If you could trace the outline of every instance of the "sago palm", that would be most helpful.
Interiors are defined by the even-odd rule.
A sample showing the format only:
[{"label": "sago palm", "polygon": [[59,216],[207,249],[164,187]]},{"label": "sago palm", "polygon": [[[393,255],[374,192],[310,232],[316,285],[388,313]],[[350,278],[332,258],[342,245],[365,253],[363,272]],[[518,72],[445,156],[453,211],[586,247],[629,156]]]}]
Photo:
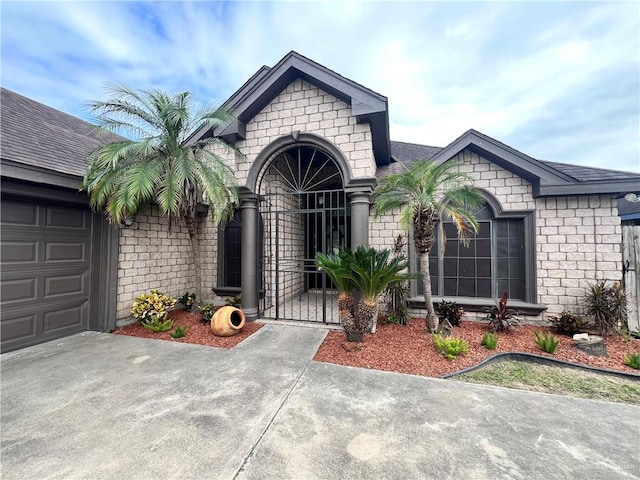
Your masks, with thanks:
[{"label": "sago palm", "polygon": [[352,255],[351,251],[347,249],[341,249],[329,254],[325,254],[320,252],[316,253],[315,260],[316,265],[331,278],[332,282],[339,291],[338,302],[338,307],[340,318],[340,322],[346,330],[353,329],[354,313],[354,306],[352,294],[353,285],[349,276],[349,272]]},{"label": "sago palm", "polygon": [[478,224],[473,213],[483,201],[483,197],[473,186],[473,179],[468,175],[458,171],[458,164],[451,162],[439,164],[426,160],[415,163],[404,172],[392,175],[381,180],[374,194],[373,200],[376,217],[399,208],[401,225],[408,230],[413,227],[414,244],[420,259],[420,270],[423,280],[425,305],[427,309],[427,327],[432,333],[439,330],[439,320],[434,310],[432,298],[429,267],[429,252],[435,243],[437,230],[439,227],[444,238],[442,220],[451,220],[456,224],[458,236],[467,245],[472,232],[477,232]]},{"label": "sago palm", "polygon": [[168,218],[170,225],[178,221],[184,222],[188,231],[193,259],[197,295],[201,299],[201,266],[197,234],[197,204],[202,201],[208,202],[212,219],[217,224],[230,218],[238,199],[233,172],[214,151],[213,145],[231,148],[215,137],[196,142],[187,142],[188,136],[200,126],[223,127],[231,121],[231,116],[225,109],[205,107],[195,111],[189,91],[172,95],[156,90],[134,90],[118,85],[107,87],[112,96],[106,101],[96,101],[89,104],[99,126],[109,131],[131,137],[101,146],[91,152],[88,158],[90,165],[83,181],[83,188],[87,191],[92,209],[104,210],[110,223],[117,225],[126,217],[133,215],[148,204],[157,204],[162,215]]},{"label": "sago palm", "polygon": [[408,271],[408,263],[404,257],[391,256],[391,252],[387,250],[377,251],[373,248],[367,248],[360,246],[353,251],[352,260],[348,275],[351,280],[353,286],[361,295],[355,318],[355,325],[356,329],[363,332],[371,325],[374,332],[377,318],[378,306],[377,301],[379,296],[390,286],[397,284],[410,278]]}]

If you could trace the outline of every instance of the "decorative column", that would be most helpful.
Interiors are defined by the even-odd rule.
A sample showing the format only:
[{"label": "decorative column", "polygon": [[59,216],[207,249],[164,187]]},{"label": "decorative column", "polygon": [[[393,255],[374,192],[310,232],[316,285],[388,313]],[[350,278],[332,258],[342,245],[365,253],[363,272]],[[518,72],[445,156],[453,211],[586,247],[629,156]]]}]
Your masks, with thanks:
[{"label": "decorative column", "polygon": [[241,281],[241,307],[247,319],[251,321],[257,319],[258,313],[258,240],[258,195],[243,186],[240,190],[242,225],[241,244],[242,248],[241,269],[242,280]]},{"label": "decorative column", "polygon": [[351,248],[354,249],[358,246],[363,246],[367,247],[369,244],[369,221],[370,201],[376,181],[374,178],[365,177],[351,180],[344,190],[349,194],[351,206]]}]

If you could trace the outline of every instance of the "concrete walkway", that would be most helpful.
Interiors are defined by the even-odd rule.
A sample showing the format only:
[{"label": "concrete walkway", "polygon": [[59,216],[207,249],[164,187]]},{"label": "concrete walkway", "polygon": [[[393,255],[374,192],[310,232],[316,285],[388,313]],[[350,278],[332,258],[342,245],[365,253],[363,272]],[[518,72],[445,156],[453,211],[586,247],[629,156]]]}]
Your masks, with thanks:
[{"label": "concrete walkway", "polygon": [[317,363],[310,360],[327,332],[314,328],[269,324],[234,349],[228,350],[104,334],[87,333],[1,356],[2,479],[86,478],[91,479],[143,479],[164,478],[254,479],[274,478],[311,479],[375,478],[530,479],[581,478],[597,479],[640,478],[640,407],[555,396]]}]

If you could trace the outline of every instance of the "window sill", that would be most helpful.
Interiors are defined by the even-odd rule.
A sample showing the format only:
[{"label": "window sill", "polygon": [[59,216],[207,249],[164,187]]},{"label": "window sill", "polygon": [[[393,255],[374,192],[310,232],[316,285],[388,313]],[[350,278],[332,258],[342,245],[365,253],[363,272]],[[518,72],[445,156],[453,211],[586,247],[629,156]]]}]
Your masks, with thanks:
[{"label": "window sill", "polygon": [[[241,293],[241,287],[218,287],[216,286],[211,288],[213,292],[220,297],[224,298],[237,295]],[[264,291],[260,289],[259,294],[260,299],[264,298]]]},{"label": "window sill", "polygon": [[[495,301],[491,299],[467,297],[441,297],[433,296],[433,303],[439,303],[443,301],[453,302],[470,312],[485,312],[487,307],[491,307],[495,306]],[[531,315],[536,316],[548,309],[547,305],[530,303],[518,300],[508,300],[508,307],[513,309],[522,315]],[[409,306],[415,308],[424,307],[424,295],[409,298]]]}]

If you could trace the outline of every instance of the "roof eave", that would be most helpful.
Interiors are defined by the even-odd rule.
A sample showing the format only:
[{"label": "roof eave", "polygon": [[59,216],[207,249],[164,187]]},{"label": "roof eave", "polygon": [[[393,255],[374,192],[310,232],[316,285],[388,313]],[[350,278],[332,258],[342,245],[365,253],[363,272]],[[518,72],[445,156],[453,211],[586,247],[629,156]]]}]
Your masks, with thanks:
[{"label": "roof eave", "polygon": [[559,183],[575,181],[572,177],[552,169],[543,163],[496,140],[475,130],[471,129],[452,142],[431,159],[436,162],[441,163],[446,162],[465,149],[469,149],[487,158],[498,165],[527,180],[533,184],[541,182]]},{"label": "roof eave", "polygon": [[60,172],[28,164],[17,162],[2,158],[0,162],[2,169],[2,177],[31,182],[78,190],[80,190],[82,183],[82,176]]},{"label": "roof eave", "polygon": [[576,183],[541,183],[534,195],[539,197],[554,196],[583,195],[615,195],[622,196],[628,193],[640,193],[640,186],[637,179],[633,179],[608,181],[592,181]]}]

